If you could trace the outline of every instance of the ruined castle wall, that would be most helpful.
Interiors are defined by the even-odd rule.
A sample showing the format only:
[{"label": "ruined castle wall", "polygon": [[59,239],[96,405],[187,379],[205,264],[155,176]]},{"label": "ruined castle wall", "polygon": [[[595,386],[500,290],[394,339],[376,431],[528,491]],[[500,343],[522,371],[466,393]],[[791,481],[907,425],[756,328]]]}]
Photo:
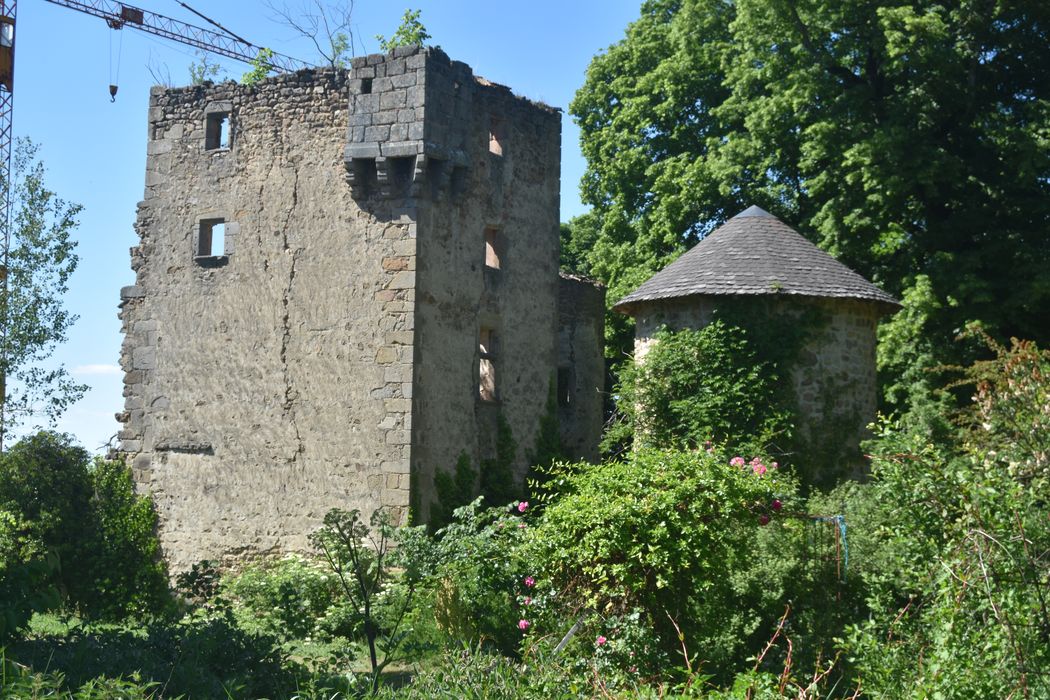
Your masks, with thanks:
[{"label": "ruined castle wall", "polygon": [[[159,513],[161,543],[173,572],[204,558],[227,559],[308,548],[306,537],[331,506],[370,510],[380,503],[403,509],[407,504],[411,384],[412,318],[415,216],[390,202],[367,212],[356,205],[345,181],[344,148],[347,131],[347,74],[338,70],[283,75],[250,88],[229,83],[174,90],[153,89],[150,104],[146,187],[136,226],[141,243],[131,251],[136,284],[122,291],[126,401],[121,448],[131,462],[140,488],[153,493]],[[225,227],[225,250],[207,249],[201,226],[222,219]],[[211,142],[222,115],[227,115],[227,145]]]},{"label": "ruined castle wall", "polygon": [[[426,162],[434,187],[420,199],[418,250],[417,313],[413,462],[420,514],[425,517],[434,498],[433,475],[437,469],[450,470],[464,451],[476,466],[494,455],[498,416],[506,420],[519,447],[514,469],[519,480],[525,476],[527,454],[533,447],[557,364],[558,230],[560,162],[560,116],[555,110],[515,97],[508,89],[476,78],[466,66],[435,51],[426,54]],[[485,397],[480,385],[481,372],[494,372],[494,395]]]},{"label": "ruined castle wall", "polygon": [[562,274],[559,284],[558,371],[556,388],[561,441],[567,457],[592,461],[598,460],[598,446],[595,438],[600,435],[603,426],[605,395],[604,330],[605,288],[594,281]]}]

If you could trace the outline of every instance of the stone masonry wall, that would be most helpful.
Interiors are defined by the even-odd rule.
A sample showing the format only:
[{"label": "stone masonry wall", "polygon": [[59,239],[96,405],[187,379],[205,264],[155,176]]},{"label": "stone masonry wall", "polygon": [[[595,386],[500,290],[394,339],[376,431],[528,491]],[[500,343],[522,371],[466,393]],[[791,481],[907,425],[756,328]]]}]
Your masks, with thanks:
[{"label": "stone masonry wall", "polygon": [[592,280],[562,274],[559,284],[558,375],[558,413],[562,445],[569,457],[597,462],[599,449],[594,437],[600,435],[603,427],[605,395],[604,330],[605,288]]},{"label": "stone masonry wall", "polygon": [[[560,147],[560,115],[554,110],[514,96],[508,89],[475,77],[467,65],[453,61],[436,49],[409,57],[412,62],[424,61],[425,125],[413,172],[420,173],[417,290],[417,336],[413,407],[414,502],[424,520],[434,499],[433,478],[436,469],[451,470],[461,452],[470,456],[475,467],[494,454],[498,415],[507,421],[519,446],[514,468],[519,479],[524,476],[527,452],[532,448],[556,369]],[[479,391],[481,333],[491,334],[490,359],[495,368],[496,401],[482,401]],[[498,268],[486,263],[486,235],[491,236],[491,254],[498,258]]]},{"label": "stone masonry wall", "polygon": [[[392,506],[402,518],[409,501],[410,413],[416,220],[412,209],[390,200],[362,209],[353,200],[343,159],[348,116],[348,74],[342,71],[309,71],[275,77],[253,87],[224,84],[151,92],[146,187],[136,226],[141,242],[131,251],[136,284],[122,290],[121,313],[125,338],[121,361],[126,385],[121,449],[130,460],[140,487],[154,494],[159,512],[161,542],[173,573],[203,558],[234,559],[307,548],[306,537],[331,506],[356,507],[368,512],[379,504]],[[201,221],[225,220],[224,254],[202,255]],[[211,147],[206,131],[214,115],[228,115],[229,147]]]}]

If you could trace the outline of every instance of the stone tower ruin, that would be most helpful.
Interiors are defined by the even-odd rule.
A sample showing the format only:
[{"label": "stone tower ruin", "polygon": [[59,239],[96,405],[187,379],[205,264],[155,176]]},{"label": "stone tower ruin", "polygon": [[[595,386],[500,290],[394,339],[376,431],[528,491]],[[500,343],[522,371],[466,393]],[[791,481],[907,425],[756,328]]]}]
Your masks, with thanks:
[{"label": "stone tower ruin", "polygon": [[230,83],[175,89],[153,88],[150,101],[146,186],[135,226],[141,241],[130,253],[137,281],[120,294],[126,398],[120,449],[132,465],[139,486],[154,495],[161,521],[161,541],[173,572],[204,558],[229,560],[306,548],[306,537],[329,508],[391,509],[403,522],[411,505],[417,521],[425,520],[435,497],[435,471],[450,470],[464,452],[476,466],[493,456],[498,421],[506,420],[518,445],[514,472],[520,480],[553,391],[564,445],[577,457],[594,458],[601,424],[603,290],[592,283],[558,275],[560,116],[557,110],[514,96],[508,89],[483,80],[439,50],[412,47],[355,59],[351,70],[301,71],[247,86]]},{"label": "stone tower ruin", "polygon": [[[765,314],[798,320],[808,311],[820,318],[790,374],[797,409],[796,426],[800,436],[810,444],[820,444],[830,455],[829,462],[846,473],[860,474],[865,464],[858,443],[867,436],[866,426],[876,418],[877,388],[875,356],[879,318],[897,311],[901,304],[897,300],[811,243],[788,225],[754,205],[729,220],[613,306],[615,310],[635,318],[635,357],[642,362],[660,330],[701,329],[713,320],[720,309],[737,308],[760,318]],[[830,480],[837,473],[817,473],[817,481]],[[808,453],[799,460],[814,458]]]}]

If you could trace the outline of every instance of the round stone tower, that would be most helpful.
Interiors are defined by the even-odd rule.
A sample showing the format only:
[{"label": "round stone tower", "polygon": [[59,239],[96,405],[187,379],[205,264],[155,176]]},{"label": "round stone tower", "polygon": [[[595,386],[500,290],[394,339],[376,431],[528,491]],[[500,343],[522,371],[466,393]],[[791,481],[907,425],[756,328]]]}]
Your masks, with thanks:
[{"label": "round stone tower", "polygon": [[636,319],[635,358],[641,362],[659,330],[699,329],[711,322],[714,311],[730,304],[763,313],[802,318],[807,310],[818,311],[819,321],[791,373],[798,406],[797,430],[803,442],[834,456],[845,469],[835,468],[836,473],[855,471],[863,465],[858,445],[876,412],[876,374],[875,365],[876,325],[881,316],[897,311],[898,301],[814,245],[790,227],[756,205],[741,212],[619,302],[613,308]]}]

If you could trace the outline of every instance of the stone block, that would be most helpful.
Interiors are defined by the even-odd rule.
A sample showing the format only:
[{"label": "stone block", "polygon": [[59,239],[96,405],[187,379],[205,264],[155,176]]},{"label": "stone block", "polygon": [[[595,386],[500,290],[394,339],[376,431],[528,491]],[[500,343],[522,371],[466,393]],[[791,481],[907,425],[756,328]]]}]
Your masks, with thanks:
[{"label": "stone block", "polygon": [[398,353],[396,348],[385,346],[381,346],[376,353],[376,363],[379,364],[386,365],[394,363],[398,361]]},{"label": "stone block", "polygon": [[409,444],[411,441],[411,435],[410,431],[400,430],[388,430],[385,436],[385,442],[388,444],[394,444],[398,445]]},{"label": "stone block", "polygon": [[384,400],[384,410],[389,413],[394,412],[406,413],[411,410],[411,400],[400,398],[390,398]]},{"label": "stone block", "polygon": [[[407,95],[404,89],[390,90],[379,95],[379,109],[399,109],[403,107],[407,104]],[[395,113],[395,120],[398,118]]]},{"label": "stone block", "polygon": [[391,331],[384,333],[385,343],[396,345],[412,345],[414,340],[414,333],[410,331]]},{"label": "stone block", "polygon": [[142,286],[136,285],[121,287],[120,298],[125,300],[143,298],[146,294],[145,290]]},{"label": "stone block", "polygon": [[393,460],[391,461],[385,461],[381,463],[381,471],[385,474],[408,474],[410,470],[410,466],[408,460]]},{"label": "stone block", "polygon": [[384,157],[408,157],[416,155],[422,151],[420,143],[413,141],[400,141],[402,142],[385,143],[381,145],[382,152]]},{"label": "stone block", "polygon": [[371,126],[365,128],[364,137],[365,141],[385,141],[389,138],[390,126],[382,125],[384,126]]},{"label": "stone block", "polygon": [[408,507],[410,499],[408,489],[384,489],[382,503],[387,506],[399,506]]},{"label": "stone block", "polygon": [[373,125],[390,125],[397,122],[397,115],[398,113],[396,109],[384,109],[384,110],[377,112],[373,115]]},{"label": "stone block", "polygon": [[410,289],[415,287],[415,271],[400,271],[395,274],[387,285],[387,289]]},{"label": "stone block", "polygon": [[376,158],[381,155],[378,143],[361,143],[359,144],[347,144],[344,149],[344,156],[346,160],[359,159]]},{"label": "stone block", "polygon": [[142,370],[152,370],[156,368],[156,348],[148,346],[137,347],[132,350],[132,368]]}]

